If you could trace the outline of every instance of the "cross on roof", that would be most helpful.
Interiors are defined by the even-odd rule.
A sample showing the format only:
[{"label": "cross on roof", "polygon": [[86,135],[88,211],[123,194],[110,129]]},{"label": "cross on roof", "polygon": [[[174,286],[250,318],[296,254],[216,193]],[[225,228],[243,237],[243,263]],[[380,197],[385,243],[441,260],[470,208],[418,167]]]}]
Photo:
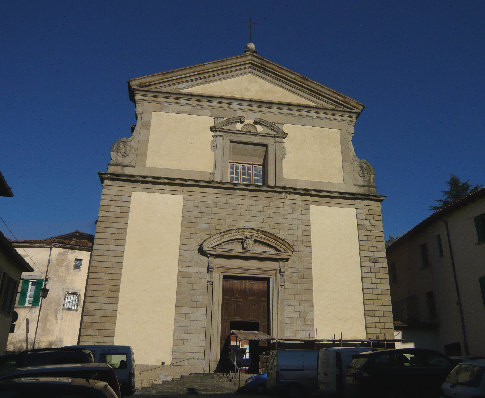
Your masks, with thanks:
[{"label": "cross on roof", "polygon": [[258,24],[254,22],[252,22],[252,19],[250,15],[249,22],[247,22],[245,23],[249,25],[249,40],[250,44],[252,41],[252,25]]}]

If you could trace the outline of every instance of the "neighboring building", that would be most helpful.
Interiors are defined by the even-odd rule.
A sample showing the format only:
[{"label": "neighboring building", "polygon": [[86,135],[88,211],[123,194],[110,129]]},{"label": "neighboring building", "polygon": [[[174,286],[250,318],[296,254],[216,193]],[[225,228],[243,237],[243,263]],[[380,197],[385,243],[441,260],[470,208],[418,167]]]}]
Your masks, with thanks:
[{"label": "neighboring building", "polygon": [[[33,270],[25,260],[17,252],[13,247],[8,239],[0,232],[0,355],[4,354],[7,343],[8,336],[11,329],[12,321],[16,315],[13,310],[17,289],[21,273]],[[12,197],[13,193],[7,184],[1,172],[0,173],[0,196]]]},{"label": "neighboring building", "polygon": [[[40,240],[24,240],[14,241],[13,245],[19,252],[35,269],[23,273],[15,309],[19,316],[14,333],[9,336],[7,351],[26,350],[26,332],[27,318],[29,323],[28,334],[28,348],[43,348],[77,344],[86,282],[93,241],[92,235],[76,231],[71,233]],[[42,287],[48,288],[47,298],[42,298]]]},{"label": "neighboring building", "polygon": [[473,193],[436,212],[389,245],[387,251],[391,292],[395,321],[399,321],[398,326],[403,339],[419,347],[437,348],[451,355],[485,355],[485,346],[482,333],[485,329],[485,188]]},{"label": "neighboring building", "polygon": [[251,42],[242,55],[129,80],[130,99],[136,104],[137,123],[131,137],[118,140],[113,146],[107,172],[100,174],[103,187],[80,336],[81,344],[125,344],[133,346],[138,364],[173,364],[190,366],[192,371],[213,371],[227,337],[231,329],[258,330],[276,338],[321,339],[343,335],[344,339],[393,338],[392,314],[382,227],[381,202],[384,198],[376,193],[372,166],[355,155],[352,140],[356,120],[364,107],[361,103],[257,55]]}]

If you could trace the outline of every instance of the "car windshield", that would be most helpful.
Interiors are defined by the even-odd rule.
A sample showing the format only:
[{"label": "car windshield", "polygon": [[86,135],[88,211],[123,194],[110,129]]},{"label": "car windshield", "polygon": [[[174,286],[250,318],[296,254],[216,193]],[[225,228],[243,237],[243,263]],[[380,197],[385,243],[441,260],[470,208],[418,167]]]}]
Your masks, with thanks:
[{"label": "car windshield", "polygon": [[476,365],[470,364],[460,364],[453,369],[447,377],[446,381],[451,384],[462,385],[472,387],[479,387],[481,379],[483,374],[484,368]]},{"label": "car windshield", "polygon": [[354,371],[359,369],[367,362],[369,358],[366,356],[362,356],[364,357],[354,357],[354,358],[348,367],[349,372],[350,371]]}]

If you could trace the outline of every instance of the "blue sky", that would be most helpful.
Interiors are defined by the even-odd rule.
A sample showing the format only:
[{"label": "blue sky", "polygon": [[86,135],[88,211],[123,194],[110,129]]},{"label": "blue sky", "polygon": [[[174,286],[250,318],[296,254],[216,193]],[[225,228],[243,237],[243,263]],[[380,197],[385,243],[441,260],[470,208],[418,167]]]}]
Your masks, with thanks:
[{"label": "blue sky", "polygon": [[[430,215],[429,206],[439,197],[451,172],[476,184],[484,184],[485,68],[485,1],[456,1],[237,1],[33,1],[3,1],[0,6],[1,93],[0,100],[0,169],[14,192],[14,198],[0,198],[0,214],[18,239],[37,239],[78,230],[94,233],[101,190],[97,172],[106,170],[111,145],[119,138],[130,136],[130,125],[135,123],[134,106],[128,98],[127,79],[240,54],[248,41],[247,21],[251,14],[254,21],[253,40],[260,55],[356,99],[367,105],[357,123],[354,144],[358,156],[371,162],[375,169],[378,192],[388,197],[383,203],[384,235],[399,235]],[[4,224],[0,222],[0,230],[12,237]]]}]

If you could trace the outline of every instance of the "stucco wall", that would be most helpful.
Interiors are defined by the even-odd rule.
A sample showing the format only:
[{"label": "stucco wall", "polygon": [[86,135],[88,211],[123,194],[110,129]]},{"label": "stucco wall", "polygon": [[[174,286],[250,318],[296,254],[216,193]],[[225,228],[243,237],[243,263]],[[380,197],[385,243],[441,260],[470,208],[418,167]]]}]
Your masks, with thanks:
[{"label": "stucco wall", "polygon": [[[25,349],[25,335],[26,319],[29,318],[29,348],[32,348],[35,339],[35,348],[54,347],[77,344],[78,339],[84,293],[90,257],[90,251],[72,250],[53,246],[48,271],[49,280],[47,284],[49,291],[47,298],[42,300],[42,308],[39,315],[40,306],[30,307],[16,305],[15,309],[20,316],[14,334],[10,335],[8,342],[8,350],[17,351]],[[31,273],[22,273],[22,279],[45,279],[50,251],[50,247],[33,248],[24,247],[16,249],[35,270]],[[66,292],[79,294],[78,310],[69,310],[64,308],[64,300]],[[75,259],[82,259],[81,269],[74,269]],[[34,335],[37,328],[37,336]]]},{"label": "stucco wall", "polygon": [[311,105],[313,103],[305,99],[282,88],[268,82],[252,74],[245,75],[229,79],[210,83],[183,90],[182,91],[198,94],[233,97],[256,100],[284,102]]},{"label": "stucco wall", "polygon": [[146,166],[150,167],[187,170],[204,171],[213,172],[214,155],[211,149],[212,134],[210,128],[214,123],[214,119],[207,116],[196,116],[192,115],[158,112],[153,112],[152,116],[147,153]]},{"label": "stucco wall", "polygon": [[[442,220],[438,220],[388,250],[388,263],[395,263],[397,282],[391,284],[392,301],[397,303],[413,295],[417,297],[418,320],[425,322],[433,321],[437,324],[433,331],[436,345],[443,351],[445,345],[460,342],[464,354],[464,341],[451,260],[445,224]],[[485,199],[481,199],[451,213],[442,218],[448,221],[450,236],[455,263],[457,279],[461,296],[467,339],[471,355],[485,355],[482,335],[485,327],[485,310],[478,280],[485,275],[484,261],[485,257],[485,244],[478,244],[474,221],[474,217],[485,212]],[[437,313],[437,319],[429,319],[425,294],[433,290]],[[423,243],[427,245],[429,266],[422,267],[420,247]],[[437,240],[438,233],[441,237],[444,255],[440,258]]]},{"label": "stucco wall", "polygon": [[343,183],[342,152],[340,142],[340,131],[335,129],[285,124],[284,129],[288,135],[285,141],[286,155],[283,161],[283,178],[290,179],[317,181],[339,183]]},{"label": "stucco wall", "polygon": [[317,338],[332,338],[341,334],[347,339],[362,339],[366,337],[362,285],[357,227],[356,210],[352,208],[345,208],[321,206],[311,206],[310,210],[311,228],[312,256],[314,317],[315,334]]},{"label": "stucco wall", "polygon": [[131,199],[127,233],[114,342],[116,344],[131,345],[135,351],[137,363],[152,364],[170,363],[172,358],[173,335],[181,224],[182,216],[183,196],[141,192],[133,192]]}]

